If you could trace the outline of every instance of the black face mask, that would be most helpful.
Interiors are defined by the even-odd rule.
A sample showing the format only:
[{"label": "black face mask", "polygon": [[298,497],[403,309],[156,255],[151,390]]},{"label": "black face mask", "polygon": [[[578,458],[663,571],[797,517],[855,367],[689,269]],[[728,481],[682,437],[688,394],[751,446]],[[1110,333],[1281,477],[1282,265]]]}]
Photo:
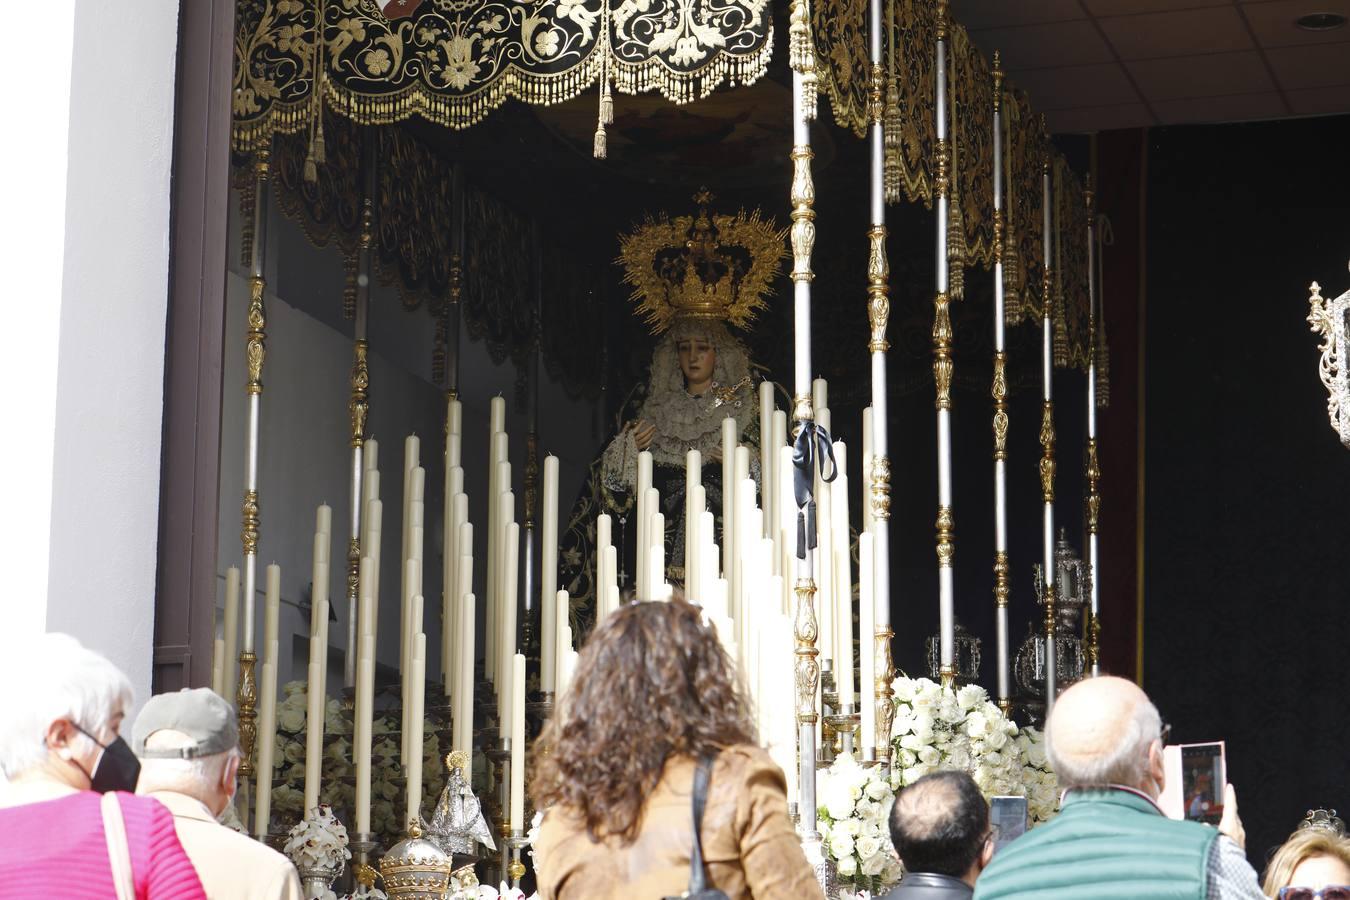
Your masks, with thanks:
[{"label": "black face mask", "polygon": [[[120,736],[105,746],[78,725],[73,726],[100,747],[102,751],[92,773],[85,773],[90,781],[92,790],[99,793],[106,793],[114,791],[134,792],[138,781],[141,764],[131,749]],[[71,760],[83,772],[83,767]]]}]

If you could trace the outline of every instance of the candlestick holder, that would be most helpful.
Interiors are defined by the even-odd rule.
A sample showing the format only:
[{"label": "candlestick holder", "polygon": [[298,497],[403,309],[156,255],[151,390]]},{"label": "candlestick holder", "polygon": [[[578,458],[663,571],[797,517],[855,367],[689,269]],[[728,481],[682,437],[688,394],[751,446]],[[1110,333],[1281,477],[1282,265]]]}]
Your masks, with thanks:
[{"label": "candlestick holder", "polygon": [[837,742],[834,748],[835,755],[848,754],[853,756],[855,744],[855,733],[860,729],[860,713],[856,712],[852,705],[843,706],[840,711],[829,716],[825,720],[834,734]]},{"label": "candlestick holder", "polygon": [[377,871],[373,865],[378,855],[379,845],[376,834],[368,832],[355,832],[349,837],[348,848],[352,855],[352,870],[356,882],[369,888],[374,886]]},{"label": "candlestick holder", "polygon": [[507,842],[510,837],[509,817],[510,803],[509,796],[510,774],[511,742],[510,738],[498,738],[496,746],[485,751],[485,755],[493,763],[493,789],[488,794],[494,805],[495,817],[499,823],[498,832],[502,839],[498,852],[498,882],[505,880],[507,874],[508,852]]},{"label": "candlestick holder", "polygon": [[498,848],[498,864],[496,881],[500,884],[508,879],[510,871],[511,838],[513,831],[510,823],[504,815],[500,823],[498,832],[501,839]]},{"label": "candlestick holder", "polygon": [[510,861],[508,869],[511,887],[519,889],[527,868],[522,860],[521,852],[523,848],[530,845],[521,829],[514,829],[506,843],[510,850]]}]

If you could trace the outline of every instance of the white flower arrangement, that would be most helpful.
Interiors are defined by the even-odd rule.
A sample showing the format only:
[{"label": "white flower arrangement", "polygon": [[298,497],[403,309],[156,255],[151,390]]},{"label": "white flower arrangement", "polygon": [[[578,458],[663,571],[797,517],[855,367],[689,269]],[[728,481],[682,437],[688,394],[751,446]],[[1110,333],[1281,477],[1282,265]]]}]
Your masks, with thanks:
[{"label": "white flower arrangement", "polygon": [[840,881],[866,890],[875,895],[888,889],[899,881],[902,869],[891,844],[887,822],[895,793],[878,767],[862,767],[850,754],[842,754],[818,779],[819,793],[817,819],[825,853],[834,861]]},{"label": "white flower arrangement", "polygon": [[340,869],[351,856],[348,846],[348,833],[327,804],[320,804],[290,830],[288,840],[284,847],[284,853],[301,869],[319,867]]},{"label": "white flower arrangement", "polygon": [[1034,728],[1019,729],[977,684],[945,689],[929,679],[900,676],[893,683],[896,710],[892,730],[893,754],[890,785],[897,790],[934,771],[955,769],[969,773],[986,797],[1002,795],[1026,796],[1031,824],[1043,822],[1054,814],[1058,797],[1057,782],[1046,761],[1043,734]]}]

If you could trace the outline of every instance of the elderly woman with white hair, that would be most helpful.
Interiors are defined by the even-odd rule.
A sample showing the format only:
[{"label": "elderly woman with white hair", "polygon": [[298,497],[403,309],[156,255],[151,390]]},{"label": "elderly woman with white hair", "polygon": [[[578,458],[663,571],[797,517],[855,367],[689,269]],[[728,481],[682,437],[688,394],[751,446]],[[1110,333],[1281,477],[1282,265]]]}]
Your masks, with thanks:
[{"label": "elderly woman with white hair", "polygon": [[118,732],[133,700],[130,682],[110,661],[65,634],[47,634],[23,645],[0,661],[0,767],[7,781],[0,788],[0,897],[141,900],[206,898],[196,872],[179,842],[171,815],[159,802],[129,793],[135,789],[140,765]]}]

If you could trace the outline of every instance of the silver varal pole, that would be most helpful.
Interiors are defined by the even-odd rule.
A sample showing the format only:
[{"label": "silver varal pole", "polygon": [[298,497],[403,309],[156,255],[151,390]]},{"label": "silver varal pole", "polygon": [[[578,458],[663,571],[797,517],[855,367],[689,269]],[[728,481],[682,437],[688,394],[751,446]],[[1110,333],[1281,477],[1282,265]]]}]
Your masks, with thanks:
[{"label": "silver varal pole", "polygon": [[947,240],[949,219],[950,145],[947,135],[947,44],[948,4],[940,0],[938,7],[936,57],[936,118],[937,154],[936,196],[937,256],[937,288],[932,336],[933,345],[937,419],[938,507],[936,525],[936,545],[939,581],[939,653],[941,680],[944,686],[952,686],[955,680],[954,649],[954,521],[952,504],[951,391],[953,364],[951,353],[952,333],[949,309],[949,269]]},{"label": "silver varal pole", "polygon": [[995,523],[995,582],[997,661],[997,696],[999,707],[1007,714],[1011,709],[1009,630],[1010,568],[1007,537],[1007,500],[1006,467],[1009,420],[1007,402],[1003,244],[1005,238],[1003,164],[1002,97],[1004,74],[1001,67],[1001,55],[995,51],[993,62],[993,199],[995,235],[994,258],[994,356],[992,385],[994,453]]},{"label": "silver varal pole", "polygon": [[1055,433],[1052,392],[1052,341],[1053,337],[1052,316],[1054,282],[1052,249],[1051,176],[1051,159],[1046,137],[1047,147],[1042,169],[1043,239],[1042,308],[1042,364],[1043,398],[1041,429],[1039,437],[1043,452],[1040,462],[1040,475],[1043,503],[1043,578],[1046,713],[1047,719],[1057,691],[1055,628],[1056,616],[1054,551]]},{"label": "silver varal pole", "polygon": [[[883,58],[882,0],[869,0],[869,53],[871,64],[869,145],[870,153],[870,212],[868,279],[868,314],[870,329],[871,384],[873,417],[871,471],[863,474],[870,496],[864,500],[871,508],[873,543],[874,627],[874,685],[861,685],[862,691],[872,690],[875,710],[875,734],[860,736],[863,748],[872,747],[881,766],[889,765],[890,735],[894,712],[891,683],[893,666],[891,649],[889,527],[890,499],[890,463],[888,455],[887,340],[886,336],[889,314],[889,274],[884,195],[884,152],[883,101],[885,74]],[[864,653],[867,636],[863,635],[860,651]],[[864,692],[862,702],[868,702]]]},{"label": "silver varal pole", "polygon": [[[254,156],[254,214],[248,302],[246,314],[246,387],[247,405],[244,490],[242,509],[243,589],[243,648],[239,656],[240,672],[237,691],[239,743],[242,754],[238,775],[245,782],[243,794],[248,798],[247,782],[254,774],[254,749],[256,742],[257,693],[254,644],[257,559],[260,524],[258,485],[259,439],[263,368],[265,359],[266,319],[264,303],[270,167],[270,149],[263,146]],[[245,822],[249,812],[246,800],[238,811]]]},{"label": "silver varal pole", "polygon": [[1099,643],[1100,625],[1099,610],[1098,531],[1101,499],[1099,492],[1100,467],[1098,458],[1096,413],[1097,405],[1097,324],[1098,304],[1096,226],[1094,196],[1089,175],[1088,187],[1086,191],[1089,293],[1089,335],[1087,381],[1087,423],[1086,478],[1087,491],[1085,511],[1090,585],[1090,600],[1087,641],[1087,658],[1090,674],[1094,677],[1100,674],[1099,663]]},{"label": "silver varal pole", "polygon": [[362,549],[360,545],[364,461],[363,452],[369,408],[368,319],[374,220],[374,157],[371,137],[367,142],[368,147],[363,156],[364,191],[359,242],[354,325],[353,359],[350,381],[349,403],[351,464],[350,481],[350,533],[347,560],[347,577],[346,581],[348,628],[344,675],[344,685],[354,688],[356,681],[356,664],[358,652],[358,601],[359,569]]},{"label": "silver varal pole", "polygon": [[[793,131],[791,199],[792,207],[790,236],[793,254],[794,322],[794,397],[793,418],[798,432],[814,423],[811,395],[811,258],[815,237],[814,186],[812,180],[808,90],[814,91],[806,70],[813,65],[805,0],[793,0],[791,34],[794,52],[792,81]],[[809,859],[814,865],[820,861],[820,837],[817,827],[816,796],[816,726],[819,714],[816,705],[820,674],[817,646],[818,624],[814,607],[816,590],[811,552],[796,560],[795,589],[797,604],[794,624],[796,712],[799,731],[799,829]]]}]

